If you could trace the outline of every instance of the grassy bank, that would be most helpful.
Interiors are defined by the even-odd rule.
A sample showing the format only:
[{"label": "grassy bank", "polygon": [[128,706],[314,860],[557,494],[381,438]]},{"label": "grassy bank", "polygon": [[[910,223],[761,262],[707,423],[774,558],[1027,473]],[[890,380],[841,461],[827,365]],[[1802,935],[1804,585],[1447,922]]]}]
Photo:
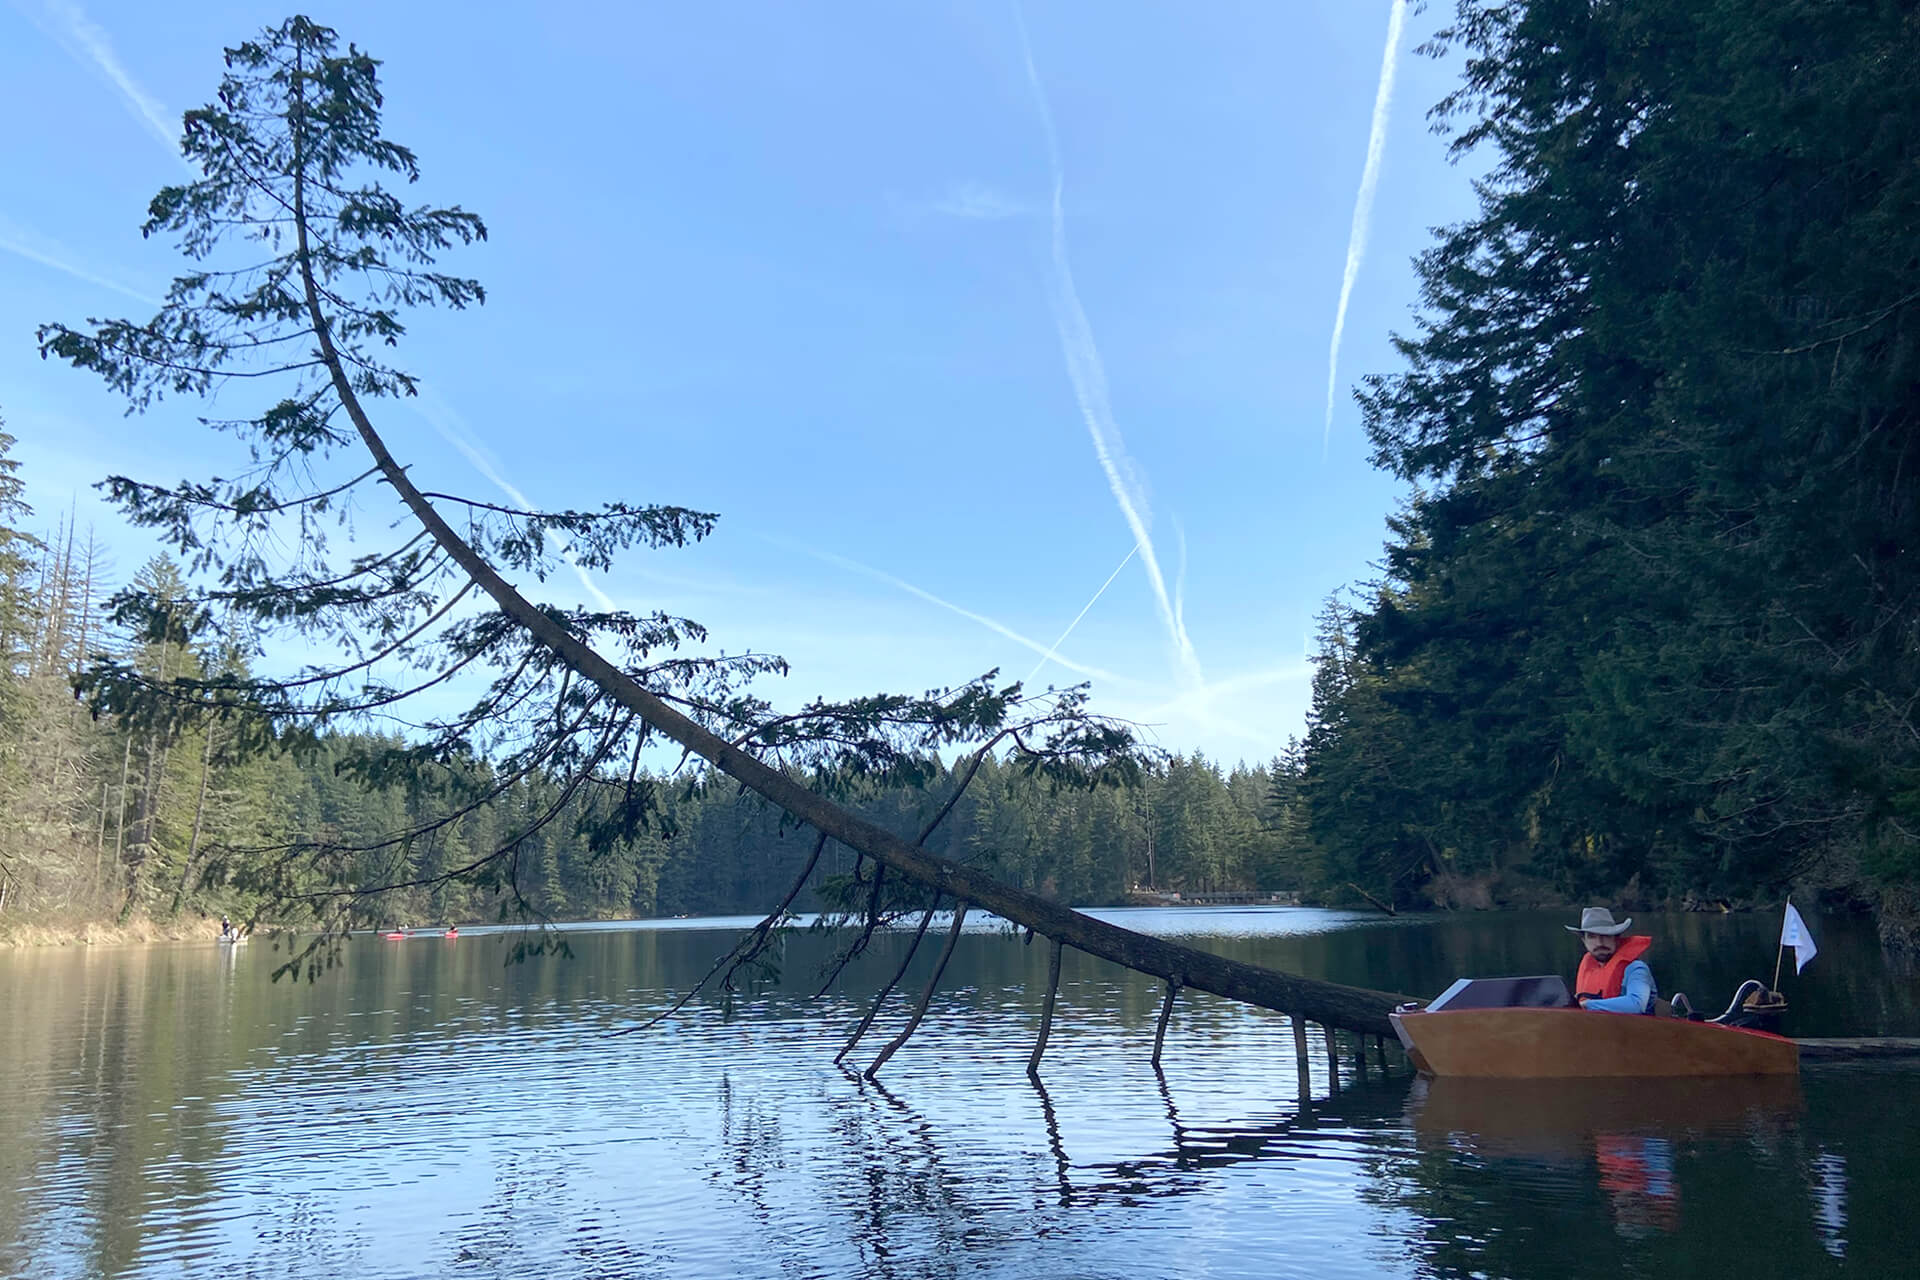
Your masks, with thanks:
[{"label": "grassy bank", "polygon": [[142,917],[136,917],[125,921],[107,922],[76,920],[0,920],[0,948],[51,946],[110,946],[168,941],[201,940],[209,941],[219,938],[218,920],[187,917],[158,921]]}]

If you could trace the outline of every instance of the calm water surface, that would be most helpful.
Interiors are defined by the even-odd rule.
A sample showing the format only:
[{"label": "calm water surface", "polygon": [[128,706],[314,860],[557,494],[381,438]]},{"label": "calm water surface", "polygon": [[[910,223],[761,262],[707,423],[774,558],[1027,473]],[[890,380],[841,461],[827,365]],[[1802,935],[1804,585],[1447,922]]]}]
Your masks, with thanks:
[{"label": "calm water surface", "polygon": [[[1811,1068],[1798,1083],[1462,1088],[1342,1052],[1334,1069],[1316,1033],[1303,1081],[1285,1019],[1203,996],[1182,997],[1159,1075],[1148,1063],[1160,992],[1151,982],[1070,953],[1041,1089],[1024,1076],[1044,984],[1045,949],[988,929],[965,937],[923,1029],[873,1084],[831,1062],[899,939],[817,1001],[809,999],[824,943],[803,935],[786,946],[783,983],[741,995],[730,1015],[707,1003],[644,1035],[614,1034],[672,1002],[733,939],[726,921],[574,929],[571,955],[506,965],[507,937],[353,941],[339,967],[311,983],[269,980],[282,955],[259,941],[230,958],[211,945],[0,953],[0,1274],[28,1277],[808,1276],[1907,1276],[1919,1271],[1920,1071],[1870,1066]],[[1570,971],[1576,952],[1558,917],[1511,914],[1392,920],[1303,909],[1102,912],[1125,923],[1302,973],[1430,996],[1458,975]],[[1802,979],[1787,978],[1795,1034],[1920,1034],[1920,982],[1890,970],[1863,926],[1814,919],[1823,953]],[[1653,917],[1661,987],[1723,1002],[1738,978],[1770,971],[1777,918]],[[896,1005],[855,1058],[862,1067],[904,1016]]]}]

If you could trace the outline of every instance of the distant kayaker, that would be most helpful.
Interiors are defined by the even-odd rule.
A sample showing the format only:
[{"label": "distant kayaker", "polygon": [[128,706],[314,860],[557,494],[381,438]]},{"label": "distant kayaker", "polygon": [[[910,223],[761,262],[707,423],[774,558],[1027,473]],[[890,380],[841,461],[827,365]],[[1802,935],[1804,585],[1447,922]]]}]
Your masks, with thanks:
[{"label": "distant kayaker", "polygon": [[1574,988],[1579,1005],[1587,1010],[1620,1013],[1644,1014],[1653,1012],[1657,991],[1651,970],[1643,957],[1653,943],[1649,935],[1624,936],[1632,923],[1630,917],[1616,924],[1609,909],[1592,907],[1583,910],[1579,926],[1564,926],[1579,935],[1586,952],[1581,960]]},{"label": "distant kayaker", "polygon": [[221,920],[220,935],[223,939],[232,936],[233,928],[228,917],[223,914]]}]

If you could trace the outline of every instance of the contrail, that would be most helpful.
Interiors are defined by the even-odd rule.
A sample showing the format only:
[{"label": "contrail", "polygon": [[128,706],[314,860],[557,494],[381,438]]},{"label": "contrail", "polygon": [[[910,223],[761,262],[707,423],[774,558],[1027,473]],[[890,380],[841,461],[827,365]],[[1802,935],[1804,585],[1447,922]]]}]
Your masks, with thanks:
[{"label": "contrail", "polygon": [[[136,83],[119,60],[105,31],[92,21],[72,0],[43,0],[46,13],[58,19],[66,35],[78,44],[109,79],[135,114],[170,153],[178,156],[178,145],[165,108]],[[537,510],[526,497],[500,474],[496,466],[465,430],[459,415],[427,387],[413,401],[418,412],[485,477],[525,511]],[[606,612],[616,612],[619,608],[576,560],[564,540],[555,535],[562,557],[574,571],[585,591]],[[156,301],[53,260],[10,241],[0,240],[0,246],[61,270],[148,301]]]},{"label": "contrail", "polygon": [[[63,247],[37,236],[22,237],[21,228],[0,216],[0,249],[75,278],[124,295],[149,306],[158,307],[162,305],[161,300],[105,276],[100,275],[65,260]],[[39,241],[45,248],[35,247],[28,239]]]},{"label": "contrail", "polygon": [[1170,598],[1148,528],[1148,509],[1111,410],[1104,368],[1072,275],[1066,242],[1063,203],[1064,179],[1058,141],[1046,96],[1038,74],[1022,12],[1014,8],[1028,80],[1033,92],[1045,134],[1053,182],[1051,207],[1054,311],[1064,353],[1078,404],[1109,486],[1132,533],[1150,581],[1163,620],[1189,683],[1197,685],[1204,682],[1200,666],[1179,610]]},{"label": "contrail", "polygon": [[[117,89],[130,111],[171,154],[179,159],[179,125],[162,105],[136,82],[121,62],[106,32],[72,0],[43,0],[42,7],[48,17],[56,22],[59,29],[48,33],[61,43],[66,43],[62,35],[74,42]],[[48,24],[33,19],[45,31]]]},{"label": "contrail", "polygon": [[1273,743],[1275,728],[1270,720],[1255,728],[1215,709],[1222,701],[1245,710],[1254,695],[1265,688],[1309,679],[1314,669],[1309,661],[1283,663],[1215,681],[1204,688],[1181,691],[1165,701],[1131,710],[1128,717],[1145,724],[1163,723],[1176,719],[1189,719],[1226,732],[1243,741]]},{"label": "contrail", "polygon": [[1054,653],[1038,642],[1011,629],[999,621],[953,603],[889,573],[840,555],[790,543],[800,550],[818,559],[878,580],[974,622],[1079,674],[1115,684],[1138,686],[1138,682],[1111,672],[1076,662]]},{"label": "contrail", "polygon": [[1058,648],[1069,636],[1120,573],[1138,552],[1139,548],[1136,543],[1076,616],[1049,647],[1036,666],[1023,681],[1023,685],[1030,684],[1049,661],[1055,660]]},{"label": "contrail", "polygon": [[[412,402],[418,413],[478,471],[525,511],[532,512],[537,509],[520,490],[501,475],[490,456],[467,434],[459,414],[424,385]],[[618,607],[575,559],[564,539],[554,534],[562,557],[573,570],[584,589],[606,613],[618,612]]]},{"label": "contrail", "polygon": [[1336,392],[1338,360],[1350,298],[1365,253],[1373,205],[1384,153],[1401,37],[1407,5],[1405,0],[1393,0],[1362,177],[1356,198],[1343,277],[1330,346],[1325,429],[1323,433],[1323,461],[1327,455]]}]

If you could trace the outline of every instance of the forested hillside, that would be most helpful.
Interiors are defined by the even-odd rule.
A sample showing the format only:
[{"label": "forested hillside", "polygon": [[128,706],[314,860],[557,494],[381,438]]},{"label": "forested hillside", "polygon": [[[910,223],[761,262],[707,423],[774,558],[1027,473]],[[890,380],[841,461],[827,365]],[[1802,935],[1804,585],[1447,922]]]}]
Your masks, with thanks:
[{"label": "forested hillside", "polygon": [[1920,458],[1920,12],[1907,3],[1532,0],[1524,4],[1465,3],[1439,43],[1465,52],[1466,81],[1434,114],[1462,151],[1489,165],[1476,218],[1444,230],[1418,263],[1424,302],[1413,330],[1396,340],[1406,367],[1368,379],[1361,399],[1377,463],[1416,486],[1390,530],[1383,579],[1332,606],[1324,618],[1306,775],[1312,831],[1344,873],[1404,902],[1476,882],[1484,894],[1526,876],[1575,894],[1668,897],[1772,893],[1810,879],[1845,897],[1880,899],[1890,938],[1906,935],[1920,856]]}]

